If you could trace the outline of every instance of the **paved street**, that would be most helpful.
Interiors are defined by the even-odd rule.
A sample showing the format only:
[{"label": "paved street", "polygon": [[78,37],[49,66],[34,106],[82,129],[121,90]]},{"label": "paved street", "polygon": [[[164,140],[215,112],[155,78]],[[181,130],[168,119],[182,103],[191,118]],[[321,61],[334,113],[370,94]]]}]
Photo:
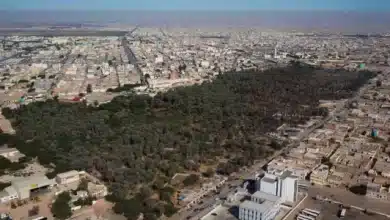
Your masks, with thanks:
[{"label": "paved street", "polygon": [[[128,44],[128,41],[125,36],[124,38],[123,36],[122,41],[122,45],[127,55],[129,62],[134,65],[135,69],[136,70],[138,75],[142,78],[143,76],[142,70],[140,68],[138,64],[137,59],[134,53],[131,48],[130,48]],[[129,38],[134,36],[132,34],[139,28],[137,27],[136,27],[128,33]]]}]

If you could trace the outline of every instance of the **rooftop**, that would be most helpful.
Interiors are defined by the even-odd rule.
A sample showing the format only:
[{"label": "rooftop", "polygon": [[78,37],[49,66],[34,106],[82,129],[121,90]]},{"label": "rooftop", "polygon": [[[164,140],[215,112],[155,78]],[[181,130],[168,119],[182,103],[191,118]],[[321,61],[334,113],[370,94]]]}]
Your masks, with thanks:
[{"label": "rooftop", "polygon": [[48,185],[52,185],[54,184],[54,180],[51,180],[46,177],[47,176],[42,175],[38,175],[36,176],[32,176],[24,178],[19,179],[12,181],[12,187],[13,185],[16,189],[29,188],[36,188],[36,186]]},{"label": "rooftop", "polygon": [[280,198],[280,197],[270,194],[259,191],[255,192],[252,196],[257,198],[261,198],[265,200],[270,201],[274,203],[278,201]]},{"label": "rooftop", "polygon": [[273,183],[277,181],[278,180],[274,179],[268,177],[264,177],[260,180],[262,181],[270,183]]},{"label": "rooftop", "polygon": [[0,192],[0,198],[3,198],[9,196],[9,193],[7,191],[3,190],[1,191]]},{"label": "rooftop", "polygon": [[69,171],[62,173],[57,174],[58,177],[62,179],[63,178],[72,177],[80,174],[79,173],[79,172],[75,170],[70,170],[72,171]]},{"label": "rooftop", "polygon": [[292,177],[292,172],[289,170],[284,170],[284,171],[280,173],[279,177],[280,179],[284,179],[288,177]]},{"label": "rooftop", "polygon": [[13,186],[9,186],[3,189],[5,190],[2,191],[6,192],[8,195],[13,195],[17,194],[17,193],[14,187]]},{"label": "rooftop", "polygon": [[262,203],[261,204],[247,200],[242,203],[241,203],[239,207],[242,208],[253,210],[255,210],[259,212],[265,212],[273,207],[275,203],[270,201],[266,200]]}]

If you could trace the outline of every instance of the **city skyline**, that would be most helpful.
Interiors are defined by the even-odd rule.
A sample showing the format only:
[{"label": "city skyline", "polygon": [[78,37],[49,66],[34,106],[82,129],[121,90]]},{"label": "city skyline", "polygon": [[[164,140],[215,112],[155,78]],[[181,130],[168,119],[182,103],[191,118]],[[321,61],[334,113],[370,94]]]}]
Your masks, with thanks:
[{"label": "city skyline", "polygon": [[323,1],[315,0],[243,0],[239,1],[233,0],[212,0],[214,1],[202,0],[193,1],[191,0],[167,0],[163,1],[151,0],[136,1],[116,0],[107,1],[103,0],[19,0],[2,0],[0,3],[0,10],[220,10],[224,11],[235,10],[313,10],[358,11],[390,11],[390,1],[382,0],[374,0],[370,1],[360,0],[342,0],[344,1],[332,0]]}]

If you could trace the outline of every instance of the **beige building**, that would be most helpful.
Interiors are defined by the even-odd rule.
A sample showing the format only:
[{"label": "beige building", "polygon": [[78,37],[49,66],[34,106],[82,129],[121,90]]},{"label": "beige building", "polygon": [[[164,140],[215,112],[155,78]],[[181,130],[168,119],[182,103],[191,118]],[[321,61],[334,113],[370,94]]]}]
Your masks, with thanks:
[{"label": "beige building", "polygon": [[379,184],[373,183],[368,183],[367,185],[367,189],[366,196],[370,198],[378,199],[387,200],[390,198],[389,196],[388,189],[383,187]]},{"label": "beige building", "polygon": [[89,182],[88,183],[88,188],[87,186],[88,194],[93,197],[100,198],[105,197],[108,193],[107,187],[104,185],[100,184],[96,184]]},{"label": "beige building", "polygon": [[321,164],[319,167],[312,171],[311,175],[310,176],[310,182],[316,185],[328,185],[327,179],[329,175],[329,166]]},{"label": "beige building", "polygon": [[80,176],[78,171],[74,170],[70,171],[58,174],[57,175],[55,179],[58,184],[62,184],[63,185],[72,183],[81,181],[80,180]]}]

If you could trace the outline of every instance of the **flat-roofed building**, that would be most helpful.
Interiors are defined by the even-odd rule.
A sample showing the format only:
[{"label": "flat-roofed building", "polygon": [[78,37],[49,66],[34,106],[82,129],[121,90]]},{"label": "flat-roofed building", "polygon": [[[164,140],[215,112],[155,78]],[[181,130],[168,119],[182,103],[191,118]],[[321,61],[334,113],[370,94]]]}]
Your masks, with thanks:
[{"label": "flat-roofed building", "polygon": [[43,175],[36,175],[38,176],[33,176],[16,180],[11,182],[18,195],[18,198],[22,200],[24,199],[28,199],[32,193],[34,193],[38,192],[42,190],[49,189],[55,185],[55,184],[54,180],[50,179]]},{"label": "flat-roofed building", "polygon": [[277,196],[258,191],[252,196],[251,201],[247,200],[240,204],[239,209],[239,220],[269,220],[274,219],[277,214],[280,210],[281,198]]},{"label": "flat-roofed building", "polygon": [[80,176],[78,171],[74,170],[66,172],[57,174],[57,175],[55,179],[58,184],[62,184],[63,185],[72,183],[80,181]]},{"label": "flat-roofed building", "polygon": [[261,192],[267,193],[276,196],[281,197],[282,202],[295,202],[297,198],[298,186],[298,178],[292,175],[292,172],[288,170],[279,170],[275,169],[265,174],[265,175],[260,181],[260,186],[259,188]]},{"label": "flat-roofed building", "polygon": [[276,176],[267,174],[260,180],[260,191],[276,196],[278,193],[278,181]]},{"label": "flat-roofed building", "polygon": [[282,179],[281,180],[282,184],[281,189],[281,193],[280,195],[283,202],[289,202],[293,203],[297,200],[298,192],[298,178],[294,176],[288,175],[290,176],[286,176]]},{"label": "flat-roofed building", "polygon": [[379,184],[375,183],[368,183],[367,185],[366,196],[370,198],[379,199],[387,200],[388,198],[388,191]]},{"label": "flat-roofed building", "polygon": [[98,198],[102,198],[106,196],[108,193],[107,187],[105,185],[101,184],[96,184],[89,182],[87,187],[88,193],[90,196]]},{"label": "flat-roofed building", "polygon": [[310,176],[310,182],[317,185],[326,185],[328,184],[327,179],[329,175],[329,166],[325,165],[322,164],[321,166],[314,170],[313,171]]}]

